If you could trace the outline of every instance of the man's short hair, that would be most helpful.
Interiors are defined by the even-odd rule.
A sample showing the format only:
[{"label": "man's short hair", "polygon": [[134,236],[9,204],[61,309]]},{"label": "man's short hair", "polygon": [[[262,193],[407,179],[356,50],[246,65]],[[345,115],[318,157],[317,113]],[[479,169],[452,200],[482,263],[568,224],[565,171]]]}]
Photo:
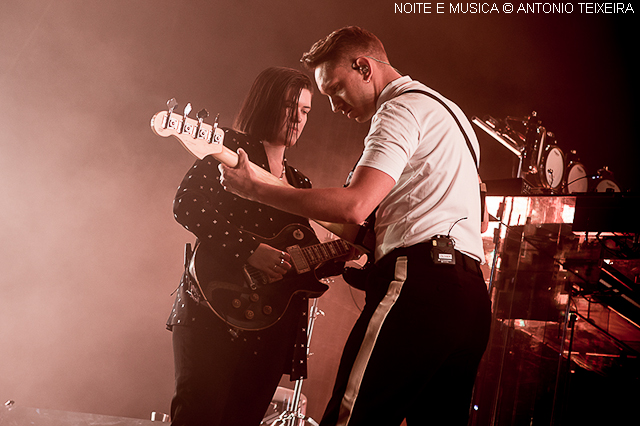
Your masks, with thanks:
[{"label": "man's short hair", "polygon": [[343,59],[352,60],[360,56],[368,55],[380,60],[388,61],[387,56],[383,45],[379,39],[372,33],[362,28],[355,26],[347,26],[333,32],[326,37],[316,42],[309,51],[303,54],[301,60],[308,69],[314,69],[320,65],[327,62],[337,62]]}]

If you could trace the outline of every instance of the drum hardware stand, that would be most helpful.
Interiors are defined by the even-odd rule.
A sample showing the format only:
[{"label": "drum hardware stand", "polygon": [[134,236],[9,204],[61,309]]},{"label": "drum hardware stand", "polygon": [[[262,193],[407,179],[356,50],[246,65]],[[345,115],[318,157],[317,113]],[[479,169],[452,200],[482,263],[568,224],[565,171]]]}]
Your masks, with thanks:
[{"label": "drum hardware stand", "polygon": [[[521,181],[521,192],[529,194],[553,194],[563,192],[566,165],[564,153],[557,145],[555,135],[542,126],[542,122],[534,110],[529,116],[522,118],[508,117],[501,121],[489,116],[483,119],[472,117],[472,123],[477,126],[500,143],[518,158],[517,172],[514,178]],[[509,122],[515,122],[524,127],[524,133],[512,127]]]},{"label": "drum hardware stand", "polygon": [[[288,409],[283,412],[279,416],[270,426],[297,426],[299,419],[314,426],[319,426],[319,424],[312,418],[303,414],[300,409],[300,400],[302,384],[304,379],[301,378],[296,380],[295,384],[293,397]],[[309,313],[309,318],[307,332],[307,358],[309,355],[309,348],[315,320],[318,315],[325,315],[322,311],[317,308],[318,299],[314,298]]]},{"label": "drum hardware stand", "polygon": [[518,169],[516,175],[517,177],[521,177],[523,165],[525,158],[525,146],[500,127],[498,121],[489,116],[487,119],[481,119],[474,116],[471,122],[484,131],[490,136],[500,143],[518,158]]}]

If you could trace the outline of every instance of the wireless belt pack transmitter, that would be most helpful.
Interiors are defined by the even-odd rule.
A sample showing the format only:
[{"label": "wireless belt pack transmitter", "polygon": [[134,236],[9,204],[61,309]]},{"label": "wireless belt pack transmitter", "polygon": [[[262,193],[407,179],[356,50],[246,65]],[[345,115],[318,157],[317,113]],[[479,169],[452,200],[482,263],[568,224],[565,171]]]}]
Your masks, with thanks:
[{"label": "wireless belt pack transmitter", "polygon": [[455,260],[454,241],[450,237],[442,235],[435,235],[431,240],[432,245],[431,250],[431,256],[434,264],[442,264],[455,265]]}]

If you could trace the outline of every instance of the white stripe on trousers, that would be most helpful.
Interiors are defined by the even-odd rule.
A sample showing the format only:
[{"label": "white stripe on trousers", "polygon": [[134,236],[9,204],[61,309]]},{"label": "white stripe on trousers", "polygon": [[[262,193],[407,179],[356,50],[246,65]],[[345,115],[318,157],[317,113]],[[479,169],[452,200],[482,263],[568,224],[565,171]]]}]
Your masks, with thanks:
[{"label": "white stripe on trousers", "polygon": [[393,307],[399,296],[407,276],[407,256],[401,256],[396,260],[395,273],[395,279],[390,284],[385,296],[379,304],[370,320],[363,340],[350,374],[345,392],[341,404],[337,426],[345,426],[349,423],[362,381],[370,358],[380,331],[387,316]]}]

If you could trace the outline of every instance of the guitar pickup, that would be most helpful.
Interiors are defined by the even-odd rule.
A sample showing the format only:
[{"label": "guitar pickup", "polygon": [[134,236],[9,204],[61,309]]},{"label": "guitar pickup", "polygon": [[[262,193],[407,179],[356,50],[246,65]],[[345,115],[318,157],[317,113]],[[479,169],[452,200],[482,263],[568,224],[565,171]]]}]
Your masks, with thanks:
[{"label": "guitar pickup", "polygon": [[303,273],[307,272],[311,270],[310,266],[303,254],[300,246],[297,245],[288,247],[286,251],[290,254],[293,267],[296,269],[297,273]]}]

